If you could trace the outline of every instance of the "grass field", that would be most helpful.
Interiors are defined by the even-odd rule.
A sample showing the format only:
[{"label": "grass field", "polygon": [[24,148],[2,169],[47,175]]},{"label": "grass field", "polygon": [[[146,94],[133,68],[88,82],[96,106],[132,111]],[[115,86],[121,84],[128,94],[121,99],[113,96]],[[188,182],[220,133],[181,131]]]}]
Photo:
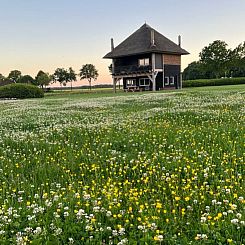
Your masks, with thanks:
[{"label": "grass field", "polygon": [[245,243],[245,195],[244,191],[245,135],[245,85],[212,87],[152,93],[119,93],[115,95],[111,93],[55,93],[42,99],[15,101],[0,101],[0,244],[129,244],[235,244],[240,245]]}]

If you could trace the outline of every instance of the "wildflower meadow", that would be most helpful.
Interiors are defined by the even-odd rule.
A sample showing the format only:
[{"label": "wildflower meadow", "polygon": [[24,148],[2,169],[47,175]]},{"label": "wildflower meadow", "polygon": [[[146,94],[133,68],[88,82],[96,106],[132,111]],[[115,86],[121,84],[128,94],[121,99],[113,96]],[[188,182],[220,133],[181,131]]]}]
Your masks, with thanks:
[{"label": "wildflower meadow", "polygon": [[0,100],[0,244],[55,244],[96,244],[100,245],[115,244],[177,244],[181,245],[190,244],[245,244],[245,197],[244,188],[245,132],[245,86],[240,85],[227,89],[221,87],[214,89],[192,89],[179,91],[96,95],[72,94],[47,96],[43,99],[21,100]]}]

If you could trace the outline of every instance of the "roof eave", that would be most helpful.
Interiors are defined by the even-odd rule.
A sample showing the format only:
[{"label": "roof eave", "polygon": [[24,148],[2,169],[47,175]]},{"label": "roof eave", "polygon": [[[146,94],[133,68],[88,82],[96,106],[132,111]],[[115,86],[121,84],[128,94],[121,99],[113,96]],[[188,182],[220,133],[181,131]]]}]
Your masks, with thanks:
[{"label": "roof eave", "polygon": [[141,52],[128,54],[122,55],[113,55],[111,52],[107,54],[102,58],[107,59],[111,59],[125,57],[139,55],[153,53],[169,54],[178,55],[189,55],[190,53],[185,50],[181,52],[174,52],[168,51],[154,50],[150,50],[152,51]]}]

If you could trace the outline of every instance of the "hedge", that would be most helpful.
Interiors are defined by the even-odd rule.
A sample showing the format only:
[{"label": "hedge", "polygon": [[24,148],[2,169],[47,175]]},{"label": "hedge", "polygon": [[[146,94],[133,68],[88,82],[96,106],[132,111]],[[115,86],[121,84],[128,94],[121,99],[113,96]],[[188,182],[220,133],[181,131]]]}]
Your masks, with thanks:
[{"label": "hedge", "polygon": [[245,77],[240,77],[242,78],[229,78],[211,79],[207,79],[191,80],[187,80],[183,81],[183,87],[194,87],[211,86],[217,86],[228,85],[232,85],[245,84]]},{"label": "hedge", "polygon": [[11,84],[0,87],[0,98],[13,98],[17,99],[36,98],[40,98],[44,97],[44,93],[43,90],[33,85],[25,84],[21,84],[13,83],[15,84]]}]

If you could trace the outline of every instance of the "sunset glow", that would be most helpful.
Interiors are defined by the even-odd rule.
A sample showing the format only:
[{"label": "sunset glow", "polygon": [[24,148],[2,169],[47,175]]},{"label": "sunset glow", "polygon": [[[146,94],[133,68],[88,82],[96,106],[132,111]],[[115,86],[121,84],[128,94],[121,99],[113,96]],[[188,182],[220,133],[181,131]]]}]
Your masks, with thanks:
[{"label": "sunset glow", "polygon": [[[221,5],[220,1],[206,1],[156,0],[154,5],[149,1],[136,0],[132,2],[128,0],[117,2],[111,0],[105,1],[83,1],[75,0],[71,2],[63,0],[43,1],[30,0],[21,2],[17,0],[8,1],[2,0],[0,4],[1,13],[0,20],[1,37],[0,42],[0,73],[7,76],[10,71],[15,69],[19,70],[24,74],[36,75],[39,69],[52,74],[57,67],[73,67],[76,72],[86,63],[93,63],[99,71],[100,75],[96,83],[111,83],[111,78],[108,69],[111,60],[101,59],[110,49],[110,38],[114,37],[116,46],[141,26],[145,21],[154,28],[173,41],[177,43],[177,36],[182,35],[182,46],[192,54],[182,58],[182,69],[186,67],[189,63],[198,59],[198,55],[202,48],[217,39],[223,40],[228,43],[229,47],[233,48],[245,40],[245,32],[243,31],[245,2],[241,0],[230,1],[224,0]],[[79,81],[76,85],[87,85],[86,81]]]}]

